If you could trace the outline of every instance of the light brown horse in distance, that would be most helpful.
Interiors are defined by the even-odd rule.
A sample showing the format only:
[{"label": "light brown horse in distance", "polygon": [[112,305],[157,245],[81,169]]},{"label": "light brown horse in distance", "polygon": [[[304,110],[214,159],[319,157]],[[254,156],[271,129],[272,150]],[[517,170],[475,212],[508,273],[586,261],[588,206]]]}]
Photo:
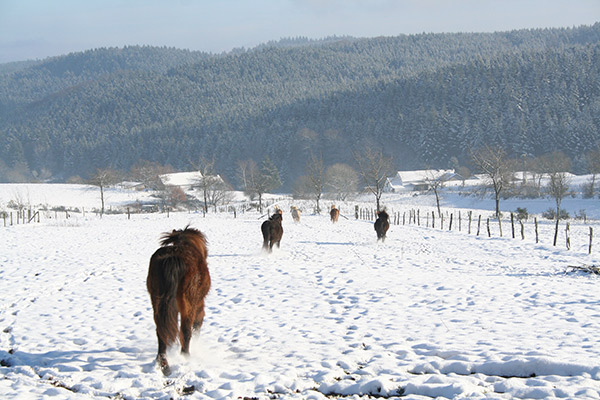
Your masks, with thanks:
[{"label": "light brown horse in distance", "polygon": [[330,212],[330,216],[332,223],[336,223],[338,221],[340,212],[339,213],[339,209],[337,209],[335,205],[332,205],[331,208]]}]

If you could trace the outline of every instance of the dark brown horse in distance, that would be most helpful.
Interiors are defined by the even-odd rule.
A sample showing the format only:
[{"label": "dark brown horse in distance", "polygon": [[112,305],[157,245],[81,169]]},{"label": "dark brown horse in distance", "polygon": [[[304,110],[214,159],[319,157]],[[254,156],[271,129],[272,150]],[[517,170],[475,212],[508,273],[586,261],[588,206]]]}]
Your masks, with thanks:
[{"label": "dark brown horse in distance", "polygon": [[374,224],[374,228],[377,234],[377,239],[385,242],[386,234],[389,228],[389,215],[384,211],[380,211],[377,213],[378,217]]},{"label": "dark brown horse in distance", "polygon": [[282,214],[281,210],[279,210],[271,216],[268,220],[263,222],[261,229],[263,237],[263,249],[267,250],[268,252],[272,252],[273,245],[277,245],[278,249],[280,246],[280,242],[283,234],[282,221]]},{"label": "dark brown horse in distance", "polygon": [[[207,264],[207,254],[206,239],[200,231],[186,226],[185,229],[165,233],[162,237],[161,247],[151,256],[147,280],[147,288],[150,294],[154,315],[158,340],[158,354],[156,360],[163,373],[169,375],[170,369],[166,356],[166,349],[179,338],[182,354],[189,354],[189,345],[192,333],[200,330],[205,313],[204,308],[204,300],[210,288],[211,281]],[[180,315],[181,323],[178,327],[178,315]]]},{"label": "dark brown horse in distance", "polygon": [[338,221],[340,212],[339,213],[339,209],[337,209],[335,205],[332,205],[331,207],[330,214],[330,218],[332,223],[336,223]]}]

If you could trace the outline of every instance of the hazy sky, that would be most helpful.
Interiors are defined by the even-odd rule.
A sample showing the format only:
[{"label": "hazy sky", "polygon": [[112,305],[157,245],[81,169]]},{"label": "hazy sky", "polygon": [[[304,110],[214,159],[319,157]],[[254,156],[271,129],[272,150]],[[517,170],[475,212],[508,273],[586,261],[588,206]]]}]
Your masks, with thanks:
[{"label": "hazy sky", "polygon": [[319,38],[335,35],[347,35],[361,37],[390,36],[428,32],[490,32],[525,28],[568,27],[593,24],[600,21],[600,0],[0,0],[0,62],[37,59],[100,47],[121,47],[127,45],[156,45],[214,52],[228,51],[236,47],[252,47],[270,40],[300,36]]}]

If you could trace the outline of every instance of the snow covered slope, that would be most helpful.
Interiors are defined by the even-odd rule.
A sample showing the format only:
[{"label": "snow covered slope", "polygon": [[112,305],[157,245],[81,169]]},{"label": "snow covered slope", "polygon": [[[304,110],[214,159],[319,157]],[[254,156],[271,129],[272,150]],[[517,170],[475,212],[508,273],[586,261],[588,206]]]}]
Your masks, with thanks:
[{"label": "snow covered slope", "polygon": [[[449,398],[600,398],[600,307],[597,275],[567,272],[570,265],[599,264],[599,254],[588,255],[585,242],[568,250],[533,241],[483,236],[412,225],[392,225],[385,243],[377,242],[372,222],[342,219],[334,226],[326,216],[303,215],[300,223],[294,224],[285,207],[282,247],[271,254],[262,253],[259,214],[249,213],[237,215],[175,213],[134,215],[78,216],[65,220],[44,220],[38,224],[0,227],[0,398],[131,399],[236,399],[240,398],[325,399],[332,394],[357,398],[368,395],[407,399]],[[162,233],[189,224],[204,231],[209,241],[209,266],[214,284],[207,298],[207,314],[201,334],[193,340],[190,359],[180,356],[176,347],[169,353],[173,374],[165,378],[153,363],[157,348],[150,302],[145,286],[148,263]],[[544,224],[542,235],[552,235]]]}]

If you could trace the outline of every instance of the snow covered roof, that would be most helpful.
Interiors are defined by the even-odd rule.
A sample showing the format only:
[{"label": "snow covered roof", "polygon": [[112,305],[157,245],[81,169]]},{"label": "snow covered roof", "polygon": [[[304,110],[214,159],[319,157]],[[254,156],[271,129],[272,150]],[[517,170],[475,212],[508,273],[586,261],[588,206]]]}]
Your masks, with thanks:
[{"label": "snow covered roof", "polygon": [[[190,190],[195,185],[199,185],[204,177],[202,173],[198,171],[192,171],[190,172],[183,172],[173,173],[161,175],[159,177],[165,186],[176,186],[181,188],[184,190]],[[207,178],[213,178],[212,182],[223,182],[223,179],[218,175],[208,175]]]},{"label": "snow covered roof", "polygon": [[428,170],[400,171],[397,171],[397,173],[393,178],[389,178],[391,182],[398,182],[403,185],[409,184],[420,183],[430,180],[440,179],[441,177],[454,175],[454,170],[440,170],[430,169]]},{"label": "snow covered roof", "polygon": [[197,184],[200,179],[202,179],[202,174],[198,171],[193,171],[189,172],[182,172],[166,174],[160,175],[159,177],[165,186],[171,186],[190,187],[195,184]]}]

